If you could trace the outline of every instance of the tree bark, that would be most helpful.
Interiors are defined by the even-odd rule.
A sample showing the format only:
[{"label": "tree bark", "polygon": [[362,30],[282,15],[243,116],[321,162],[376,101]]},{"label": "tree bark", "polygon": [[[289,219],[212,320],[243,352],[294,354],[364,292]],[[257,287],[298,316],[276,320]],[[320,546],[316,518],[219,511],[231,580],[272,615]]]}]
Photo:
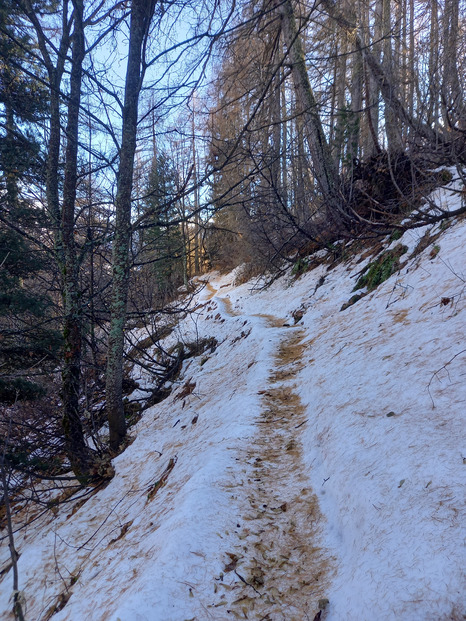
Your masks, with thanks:
[{"label": "tree bark", "polygon": [[[379,103],[379,85],[373,74],[370,70],[364,58],[364,77],[366,85],[367,128],[365,133],[364,150],[364,157],[370,158],[380,152],[379,137],[379,120],[380,116]],[[382,11],[382,4],[383,0],[376,0],[374,7],[374,15],[373,36],[370,35],[370,23],[369,10],[370,4],[368,1],[365,11],[365,27],[368,35],[362,40],[362,45],[365,49],[371,42],[371,47],[372,53],[377,63],[380,63],[381,53]]]},{"label": "tree bark", "polygon": [[[415,17],[414,0],[408,0],[409,12],[409,20],[407,28],[406,39],[407,54],[406,63],[407,96],[407,103],[408,113],[413,116],[415,108],[415,86],[416,82],[415,65]],[[412,128],[408,127],[407,130],[407,138],[410,138],[412,133]]]},{"label": "tree bark", "polygon": [[[430,0],[430,26],[429,54],[428,65],[429,87],[429,95],[427,115],[427,123],[437,129],[439,122],[439,105],[440,97],[439,74],[439,35],[438,12],[438,0]],[[414,56],[414,49],[412,53]]]},{"label": "tree bark", "polygon": [[60,87],[64,71],[65,63],[70,44],[70,31],[71,25],[68,19],[68,0],[63,0],[62,17],[62,33],[55,65],[49,54],[44,33],[31,0],[26,0],[24,9],[37,34],[38,44],[48,76],[48,84],[50,92],[50,111],[49,138],[47,148],[46,173],[46,200],[48,212],[52,221],[56,254],[59,264],[63,262],[61,227],[61,213],[59,187],[59,166],[61,129],[60,106]]},{"label": "tree bark", "polygon": [[462,90],[459,77],[457,52],[458,48],[459,24],[459,0],[445,0],[444,11],[444,50],[442,95],[444,118],[445,125],[449,130],[454,128],[466,129],[465,108]]},{"label": "tree bark", "polygon": [[[50,116],[46,168],[46,202],[53,229],[56,260],[62,275],[62,294],[64,318],[63,335],[64,358],[62,377],[63,423],[66,452],[74,473],[83,483],[87,480],[90,464],[90,452],[86,445],[79,413],[80,376],[82,336],[81,300],[79,282],[79,268],[74,237],[74,228],[77,175],[78,135],[82,77],[82,66],[85,53],[83,18],[83,0],[73,0],[73,20],[68,17],[68,0],[63,0],[62,11],[62,33],[56,61],[52,60],[47,47],[47,40],[31,0],[25,0],[25,11],[37,34],[38,44],[48,76],[50,95]],[[69,94],[67,108],[66,146],[62,205],[60,205],[59,171],[61,138],[60,89],[71,40],[72,50]],[[73,35],[72,40],[69,33],[73,23]]]},{"label": "tree bark", "polygon": [[352,50],[351,85],[351,113],[349,119],[349,123],[348,152],[347,156],[348,162],[348,169],[351,170],[355,160],[358,158],[359,154],[362,106],[363,78],[363,61],[361,52],[353,45]]},{"label": "tree bark", "polygon": [[82,326],[82,313],[79,276],[79,268],[74,236],[75,226],[75,212],[77,177],[78,133],[82,77],[82,66],[85,54],[85,45],[83,25],[83,0],[73,0],[74,14],[74,27],[72,41],[72,61],[70,79],[70,92],[68,100],[65,162],[61,224],[63,251],[63,263],[62,270],[64,313],[64,365],[62,376],[63,420],[66,449],[73,471],[79,479],[85,480],[89,472],[90,460],[90,452],[85,442],[79,409],[79,401],[81,382]]},{"label": "tree bark", "polygon": [[297,28],[295,16],[291,0],[285,0],[280,7],[284,40],[292,70],[292,75],[298,108],[302,113],[306,136],[311,154],[314,173],[317,184],[330,211],[335,213],[342,210],[338,196],[338,172],[334,164],[329,146],[324,132],[319,114],[318,107],[310,82],[306,67],[304,50],[301,38]]},{"label": "tree bark", "polygon": [[394,52],[392,48],[392,39],[393,41],[391,22],[391,0],[383,0],[383,14],[382,18],[383,46],[382,69],[387,81],[390,85],[390,95],[386,96],[382,90],[385,103],[385,128],[387,140],[387,151],[396,153],[400,151],[402,147],[401,142],[401,134],[400,123],[405,120],[397,117],[393,106],[392,99],[398,100],[397,86],[395,78],[394,62],[393,58]]},{"label": "tree bark", "polygon": [[354,36],[357,49],[362,53],[363,57],[377,84],[383,98],[386,106],[391,108],[399,120],[411,126],[418,137],[423,138],[432,145],[443,144],[447,143],[441,135],[425,123],[411,115],[397,96],[395,88],[391,81],[385,73],[382,66],[371,52],[368,46],[364,46],[361,38],[356,30],[356,26],[347,19],[338,11],[330,0],[323,0],[323,4],[328,12],[328,14],[350,32]]},{"label": "tree bark", "polygon": [[134,158],[136,147],[138,105],[143,76],[142,65],[143,46],[147,36],[149,26],[154,12],[155,4],[153,0],[133,0],[131,4],[130,33],[123,114],[123,122],[117,190],[115,205],[115,232],[113,245],[112,264],[113,283],[111,301],[111,314],[108,344],[106,387],[106,404],[110,435],[110,448],[117,451],[126,434],[126,426],[122,395],[124,334],[126,319],[129,277],[129,251],[131,236],[131,199],[133,180]]},{"label": "tree bark", "polygon": [[8,542],[10,554],[13,577],[13,612],[17,621],[25,621],[19,588],[18,569],[18,561],[19,555],[15,547],[14,538],[14,529],[11,511],[11,507],[9,498],[8,485],[5,462],[6,442],[3,454],[0,458],[0,477],[3,489],[3,500],[7,529]]},{"label": "tree bark", "polygon": [[346,117],[345,100],[346,91],[347,51],[347,37],[345,31],[339,35],[335,48],[336,49],[335,70],[334,72],[335,78],[333,87],[335,95],[334,96],[336,109],[334,113],[334,123],[332,123],[332,129],[334,134],[331,146],[336,169],[339,170],[343,159],[343,152]]}]

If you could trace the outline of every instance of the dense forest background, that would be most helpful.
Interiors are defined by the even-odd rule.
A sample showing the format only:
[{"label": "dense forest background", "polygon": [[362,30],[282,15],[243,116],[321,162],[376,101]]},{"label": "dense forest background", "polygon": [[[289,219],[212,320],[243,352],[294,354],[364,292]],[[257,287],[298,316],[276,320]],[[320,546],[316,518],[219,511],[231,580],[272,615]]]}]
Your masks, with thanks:
[{"label": "dense forest background", "polygon": [[[192,278],[211,268],[225,270],[246,262],[248,275],[269,270],[274,274],[325,246],[341,253],[348,240],[368,240],[457,215],[466,205],[452,214],[426,198],[434,187],[447,183],[451,174],[442,167],[455,165],[461,177],[466,163],[465,49],[466,43],[466,6],[458,0],[359,0],[355,2],[284,0],[174,0],[164,1],[4,0],[0,9],[0,420],[4,439],[1,449],[3,506],[8,508],[8,495],[26,480],[59,477],[71,467],[79,483],[112,475],[108,459],[124,446],[127,423],[133,413],[125,405],[125,361],[135,357],[134,347],[125,340],[125,326],[145,325],[149,341],[156,344],[162,333],[150,318],[156,309],[175,315],[188,310],[176,302],[177,294],[192,291]],[[190,353],[189,349],[162,352],[155,363],[153,401],[163,397],[163,384]],[[109,446],[89,448],[88,435],[107,418],[110,426]],[[138,356],[138,364],[154,364]]]}]

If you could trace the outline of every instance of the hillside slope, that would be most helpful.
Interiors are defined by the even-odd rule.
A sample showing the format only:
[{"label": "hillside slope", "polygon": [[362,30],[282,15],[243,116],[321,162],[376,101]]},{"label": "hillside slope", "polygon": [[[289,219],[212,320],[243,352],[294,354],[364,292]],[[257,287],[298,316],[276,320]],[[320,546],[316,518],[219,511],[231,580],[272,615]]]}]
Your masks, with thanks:
[{"label": "hillside slope", "polygon": [[[399,267],[387,280],[343,310],[361,273],[375,259],[366,249],[334,264],[323,250],[298,280],[288,273],[264,290],[258,281],[235,285],[236,274],[209,274],[194,301],[195,310],[164,340],[166,345],[213,336],[218,345],[185,362],[171,396],[148,410],[131,430],[133,442],[114,462],[116,474],[107,487],[73,510],[73,501],[45,513],[17,534],[20,583],[29,620],[69,620],[109,621],[262,620],[312,620],[319,612],[326,621],[466,619],[465,540],[466,407],[465,366],[466,223],[463,219],[449,226],[408,231],[398,241],[386,241],[385,249],[405,246]],[[0,577],[0,618],[11,618],[11,569]],[[2,539],[0,569],[7,568],[9,551]],[[152,380],[146,371],[135,376],[141,387]]]}]

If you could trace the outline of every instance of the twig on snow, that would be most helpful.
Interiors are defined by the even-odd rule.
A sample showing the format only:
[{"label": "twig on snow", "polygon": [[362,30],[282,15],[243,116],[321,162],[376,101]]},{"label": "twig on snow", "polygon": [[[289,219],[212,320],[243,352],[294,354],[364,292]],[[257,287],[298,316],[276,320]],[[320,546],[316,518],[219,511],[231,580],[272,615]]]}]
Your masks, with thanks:
[{"label": "twig on snow", "polygon": [[438,380],[438,375],[443,369],[447,373],[449,380],[450,378],[449,372],[447,368],[457,357],[466,352],[466,348],[456,354],[441,367],[433,373],[427,387],[428,392],[432,402],[432,408],[435,409],[435,405],[430,389],[431,384],[436,376]]}]

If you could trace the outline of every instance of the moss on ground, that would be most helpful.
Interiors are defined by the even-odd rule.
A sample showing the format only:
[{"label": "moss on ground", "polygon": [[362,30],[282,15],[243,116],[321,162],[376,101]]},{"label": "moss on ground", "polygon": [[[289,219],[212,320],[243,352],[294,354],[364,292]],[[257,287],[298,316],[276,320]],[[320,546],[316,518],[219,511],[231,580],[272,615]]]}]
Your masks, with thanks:
[{"label": "moss on ground", "polygon": [[396,271],[400,268],[400,257],[407,252],[408,248],[404,245],[398,244],[394,249],[383,252],[375,261],[368,264],[364,272],[357,281],[353,291],[366,287],[368,291],[372,291],[385,281]]}]

